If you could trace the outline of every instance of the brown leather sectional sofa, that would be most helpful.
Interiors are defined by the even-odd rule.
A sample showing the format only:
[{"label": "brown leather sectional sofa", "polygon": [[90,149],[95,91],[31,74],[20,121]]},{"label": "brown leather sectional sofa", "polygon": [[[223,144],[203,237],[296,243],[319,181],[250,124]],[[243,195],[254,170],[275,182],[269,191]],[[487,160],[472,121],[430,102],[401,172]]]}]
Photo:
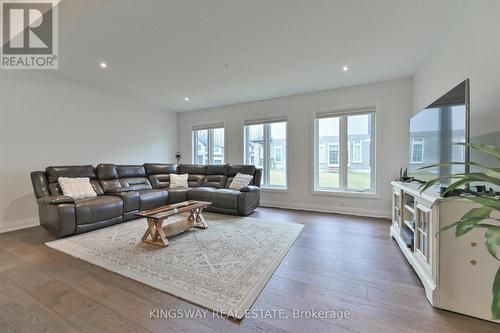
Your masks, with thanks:
[{"label": "brown leather sectional sofa", "polygon": [[[96,167],[91,165],[73,166],[48,166],[45,171],[36,171],[31,173],[31,179],[39,210],[40,224],[51,233],[60,238],[101,228],[137,218],[134,213],[141,211],[188,200],[209,201],[213,203],[206,211],[246,216],[250,214],[259,206],[260,196],[261,169],[257,169],[252,165],[227,165],[156,164],[149,163],[142,165],[126,165],[100,164]],[[58,183],[58,177],[88,177],[98,197],[78,200],[63,195]],[[252,183],[238,191],[228,187],[236,173],[241,173],[253,175]],[[189,188],[184,189],[169,189],[171,173],[189,174],[188,181]]]}]

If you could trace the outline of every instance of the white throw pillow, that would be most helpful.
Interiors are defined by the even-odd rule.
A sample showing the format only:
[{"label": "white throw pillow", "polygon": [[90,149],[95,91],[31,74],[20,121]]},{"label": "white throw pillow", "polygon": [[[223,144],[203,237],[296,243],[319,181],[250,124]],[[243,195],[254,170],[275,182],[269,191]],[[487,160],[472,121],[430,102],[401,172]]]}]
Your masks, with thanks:
[{"label": "white throw pillow", "polygon": [[170,174],[170,184],[169,188],[187,188],[188,186],[188,174],[180,174],[182,175],[174,174]]},{"label": "white throw pillow", "polygon": [[96,197],[97,195],[92,186],[89,178],[78,178],[59,177],[58,182],[62,190],[64,195],[71,197],[76,200],[78,199],[91,198]]},{"label": "white throw pillow", "polygon": [[230,189],[240,190],[242,188],[249,185],[253,178],[253,177],[254,176],[245,174],[239,173],[236,174],[236,175],[229,186]]}]

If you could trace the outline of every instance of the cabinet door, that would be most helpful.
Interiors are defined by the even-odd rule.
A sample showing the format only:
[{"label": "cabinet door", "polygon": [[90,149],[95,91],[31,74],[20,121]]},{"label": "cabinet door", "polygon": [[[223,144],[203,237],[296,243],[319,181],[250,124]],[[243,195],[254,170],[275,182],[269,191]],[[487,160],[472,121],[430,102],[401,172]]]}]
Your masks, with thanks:
[{"label": "cabinet door", "polygon": [[399,229],[401,226],[402,205],[402,192],[400,189],[394,188],[392,198],[393,202],[393,206],[392,219],[394,225]]},{"label": "cabinet door", "polygon": [[426,269],[430,272],[431,268],[431,248],[432,234],[431,225],[432,217],[431,212],[432,212],[431,208],[425,206],[419,203],[417,203],[415,207],[415,215],[416,219],[415,232],[415,253],[417,257]]}]

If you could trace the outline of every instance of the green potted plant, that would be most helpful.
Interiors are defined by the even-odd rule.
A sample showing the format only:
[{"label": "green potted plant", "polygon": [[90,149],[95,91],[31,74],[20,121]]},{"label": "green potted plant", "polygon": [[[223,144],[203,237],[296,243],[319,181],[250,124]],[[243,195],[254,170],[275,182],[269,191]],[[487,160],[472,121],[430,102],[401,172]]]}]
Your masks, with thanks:
[{"label": "green potted plant", "polygon": [[[480,195],[472,192],[463,197],[481,206],[471,209],[457,221],[441,228],[438,233],[455,227],[455,234],[457,238],[462,236],[475,229],[485,229],[484,243],[488,251],[496,260],[500,262],[500,252],[496,251],[500,244],[500,219],[498,218],[500,211],[500,196]],[[450,179],[451,183],[444,192],[443,195],[467,184],[475,182],[479,182],[500,187],[500,168],[487,167],[474,162],[452,162],[427,166],[420,169],[427,169],[440,166],[463,165],[468,165],[473,166],[479,170],[476,172],[464,173],[442,176],[428,181],[421,186],[420,191],[422,192],[434,185]],[[492,288],[492,297],[491,312],[493,319],[500,319],[500,266],[495,276]],[[495,157],[500,162],[500,148],[494,146],[479,144],[462,144],[481,152]]]}]

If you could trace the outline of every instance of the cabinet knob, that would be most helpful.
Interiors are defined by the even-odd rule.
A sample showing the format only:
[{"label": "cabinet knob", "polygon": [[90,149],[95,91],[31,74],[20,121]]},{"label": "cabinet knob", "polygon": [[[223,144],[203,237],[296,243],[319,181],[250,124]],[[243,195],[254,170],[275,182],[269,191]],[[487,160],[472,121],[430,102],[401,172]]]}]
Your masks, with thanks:
[{"label": "cabinet knob", "polygon": [[470,260],[470,264],[474,266],[478,263],[477,262],[476,260]]}]

